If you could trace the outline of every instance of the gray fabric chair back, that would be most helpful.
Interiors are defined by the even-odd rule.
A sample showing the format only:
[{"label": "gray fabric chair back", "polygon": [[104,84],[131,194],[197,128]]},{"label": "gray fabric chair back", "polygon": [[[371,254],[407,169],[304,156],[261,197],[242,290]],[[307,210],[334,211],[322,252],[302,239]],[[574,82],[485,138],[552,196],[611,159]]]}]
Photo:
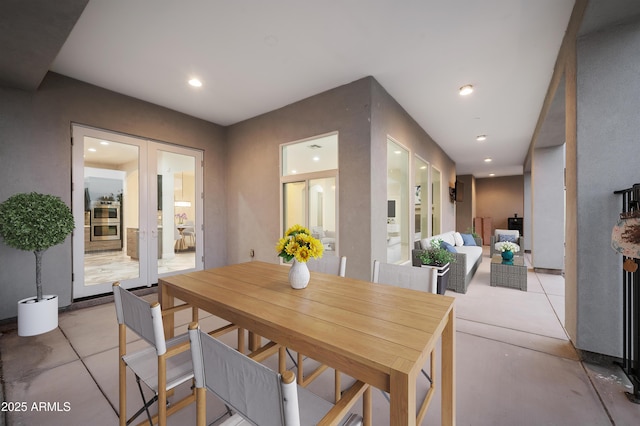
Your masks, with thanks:
[{"label": "gray fabric chair back", "polygon": [[[190,327],[189,332],[190,337],[196,387],[204,387],[216,395],[246,420],[256,425],[285,425],[285,409],[295,408],[297,413],[297,401],[284,401],[280,374],[249,358],[239,352],[195,328]],[[284,407],[289,402],[296,404],[296,407]]]},{"label": "gray fabric chair back", "polygon": [[346,272],[346,262],[347,258],[345,256],[339,257],[325,254],[322,258],[318,259],[309,259],[307,263],[309,270],[313,272],[318,272],[331,274],[338,275],[345,278]]},{"label": "gray fabric chair back", "polygon": [[372,282],[378,283],[433,293],[437,293],[437,273],[436,269],[427,267],[416,267],[409,265],[400,265],[384,263],[375,260],[374,263]]},{"label": "gray fabric chair back", "polygon": [[119,324],[124,324],[130,329],[150,344],[156,347],[158,355],[164,354],[166,350],[161,310],[160,306],[157,302],[152,305],[148,302],[123,288],[118,284],[113,284],[113,289],[117,318]]}]

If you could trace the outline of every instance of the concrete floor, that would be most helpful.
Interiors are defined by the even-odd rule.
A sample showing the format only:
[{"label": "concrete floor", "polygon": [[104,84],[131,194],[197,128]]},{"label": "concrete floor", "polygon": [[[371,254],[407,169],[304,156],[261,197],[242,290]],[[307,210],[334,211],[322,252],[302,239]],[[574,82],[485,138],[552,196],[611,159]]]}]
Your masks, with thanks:
[{"label": "concrete floor", "polygon": [[[486,255],[465,295],[447,292],[456,298],[457,320],[456,344],[457,368],[457,424],[465,425],[640,425],[640,406],[628,402],[624,394],[631,386],[618,367],[582,363],[563,329],[564,307],[564,282],[561,276],[528,272],[528,292],[513,289],[489,286],[489,259]],[[14,331],[5,331],[0,337],[0,358],[2,362],[3,402],[26,403],[23,411],[6,411],[7,403],[0,414],[0,425],[74,425],[78,424],[117,425],[117,329],[113,303],[60,313],[58,329],[36,337],[18,337]],[[389,424],[388,404],[379,391],[374,391],[374,425]],[[331,398],[333,371],[327,371],[309,388],[324,397]],[[170,418],[170,425],[194,424],[195,410],[193,405]],[[423,424],[440,424],[440,395],[436,393]],[[128,403],[130,413],[139,407],[140,401],[131,375]],[[212,421],[224,408],[210,395],[208,405],[208,415]],[[203,327],[213,327],[223,323],[219,318],[203,315]],[[183,332],[189,319],[187,313],[176,319],[176,331]],[[230,335],[223,339],[232,344],[235,337]],[[266,362],[275,369],[276,359]],[[146,299],[153,300],[156,295],[147,295]],[[131,338],[134,346],[142,343]]]}]

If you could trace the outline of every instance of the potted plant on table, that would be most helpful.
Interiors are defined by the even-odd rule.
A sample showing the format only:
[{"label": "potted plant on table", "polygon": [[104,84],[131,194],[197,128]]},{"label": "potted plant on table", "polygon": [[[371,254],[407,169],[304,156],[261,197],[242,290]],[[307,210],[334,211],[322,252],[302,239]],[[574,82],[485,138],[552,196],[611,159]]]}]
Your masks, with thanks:
[{"label": "potted plant on table", "polygon": [[287,262],[294,260],[289,273],[290,286],[295,289],[301,289],[306,288],[310,278],[310,274],[306,263],[311,257],[316,258],[321,258],[323,253],[324,248],[320,240],[313,237],[308,229],[299,225],[294,225],[286,231],[284,237],[279,240],[276,246],[277,255],[282,258]]},{"label": "potted plant on table", "polygon": [[448,282],[450,267],[450,263],[455,262],[455,254],[442,247],[442,239],[432,239],[430,242],[430,247],[424,250],[419,256],[421,262],[424,267],[431,267],[437,269],[437,292],[442,295],[445,294]]},{"label": "potted plant on table", "polygon": [[513,258],[515,252],[519,251],[519,247],[515,243],[507,241],[507,242],[502,243],[500,249],[502,253],[501,254],[503,260],[502,263],[505,264],[513,264]]},{"label": "potted plant on table", "polygon": [[36,258],[36,298],[32,297],[18,301],[18,336],[29,336],[45,333],[57,327],[58,323],[58,295],[43,295],[41,278],[42,258],[44,251],[53,246],[62,243],[74,228],[74,220],[70,209],[60,198],[56,196],[33,192],[16,194],[0,204],[0,236],[8,246],[27,251],[32,251]]}]

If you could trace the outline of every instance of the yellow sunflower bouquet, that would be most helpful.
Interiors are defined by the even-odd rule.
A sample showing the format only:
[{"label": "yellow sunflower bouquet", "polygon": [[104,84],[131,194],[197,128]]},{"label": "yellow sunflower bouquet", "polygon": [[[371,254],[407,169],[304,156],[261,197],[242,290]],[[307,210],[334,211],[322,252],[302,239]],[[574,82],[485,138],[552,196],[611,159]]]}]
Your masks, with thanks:
[{"label": "yellow sunflower bouquet", "polygon": [[323,251],[323,245],[319,240],[313,237],[308,229],[299,225],[294,225],[286,231],[284,237],[279,240],[276,246],[276,251],[278,252],[278,256],[283,258],[288,262],[295,258],[299,262],[307,262],[312,257],[317,259],[322,257]]}]

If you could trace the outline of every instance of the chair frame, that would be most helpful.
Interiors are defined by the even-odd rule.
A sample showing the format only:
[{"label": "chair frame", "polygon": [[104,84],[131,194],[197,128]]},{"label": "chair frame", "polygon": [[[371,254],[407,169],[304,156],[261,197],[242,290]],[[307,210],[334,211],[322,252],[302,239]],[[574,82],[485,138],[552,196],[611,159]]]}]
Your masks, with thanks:
[{"label": "chair frame", "polygon": [[[161,311],[159,302],[155,302],[149,305],[150,314],[155,341],[150,343],[154,344],[157,357],[157,378],[158,384],[155,396],[149,401],[145,400],[138,375],[134,372],[142,397],[144,406],[127,421],[126,386],[126,376],[127,364],[124,358],[146,350],[127,354],[127,344],[126,340],[127,328],[129,328],[140,337],[148,341],[134,326],[128,322],[123,313],[123,303],[119,291],[125,289],[120,287],[120,283],[116,281],[113,285],[114,298],[118,320],[119,348],[119,421],[120,426],[128,425],[144,411],[147,412],[148,422],[153,425],[156,421],[159,425],[166,425],[166,417],[184,408],[196,400],[195,390],[191,394],[167,407],[167,393],[175,387],[167,390],[167,380],[166,369],[167,359],[190,350],[189,342],[185,341],[174,345],[167,345],[164,335],[162,316],[166,314]],[[156,401],[158,402],[158,413],[154,416],[150,415],[148,408]],[[185,304],[172,309],[171,313],[180,310],[190,308]],[[193,316],[197,318],[197,310],[193,309]],[[185,380],[192,380],[191,376]],[[176,385],[184,383],[184,380]]]}]

